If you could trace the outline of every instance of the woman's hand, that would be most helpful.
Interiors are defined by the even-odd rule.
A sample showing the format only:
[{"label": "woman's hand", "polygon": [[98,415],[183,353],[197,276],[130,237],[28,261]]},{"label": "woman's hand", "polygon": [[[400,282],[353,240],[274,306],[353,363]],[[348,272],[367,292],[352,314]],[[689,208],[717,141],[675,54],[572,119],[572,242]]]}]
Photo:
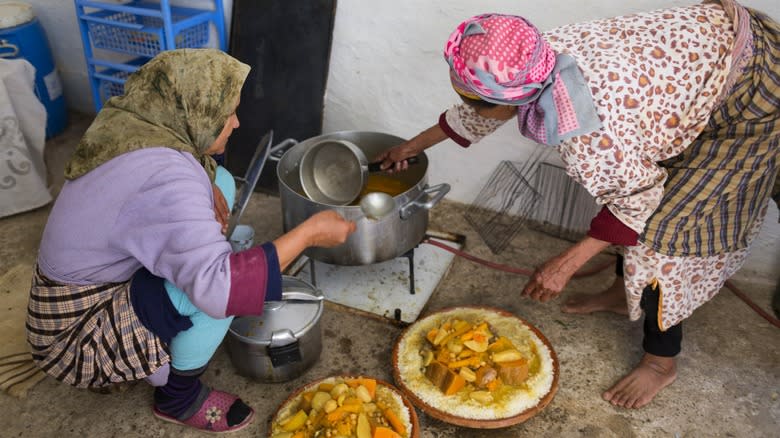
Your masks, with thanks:
[{"label": "woman's hand", "polygon": [[381,161],[380,168],[389,173],[393,173],[403,171],[408,168],[408,163],[406,160],[411,157],[415,156],[419,153],[414,146],[411,141],[408,141],[384,151],[382,154],[375,158],[374,162],[378,162]]},{"label": "woman's hand", "polygon": [[548,260],[536,269],[529,282],[525,287],[521,294],[538,301],[545,302],[556,297],[561,293],[572,276],[589,260],[611,244],[588,236],[564,252]]},{"label": "woman's hand", "polygon": [[228,226],[230,210],[224,197],[220,189],[214,184],[212,184],[213,193],[214,197],[214,207],[216,220],[221,223],[221,231],[224,235],[226,233]]},{"label": "woman's hand", "polygon": [[566,263],[566,258],[561,255],[558,255],[548,260],[536,269],[529,282],[522,291],[522,296],[527,296],[537,301],[546,302],[558,296],[562,291],[576,270],[572,270],[570,264]]},{"label": "woman's hand", "polygon": [[299,226],[306,230],[308,246],[321,247],[333,247],[341,244],[345,242],[350,234],[356,230],[356,223],[345,219],[335,211],[327,210],[316,214],[310,217]]},{"label": "woman's hand", "polygon": [[417,155],[426,149],[448,138],[447,136],[437,123],[408,141],[393,147],[385,151],[374,159],[373,162],[381,161],[380,168],[389,173],[394,173],[408,169],[408,164],[407,159]]},{"label": "woman's hand", "polygon": [[356,223],[345,219],[335,211],[329,210],[315,214],[273,242],[276,248],[279,261],[280,269],[284,270],[301,253],[309,247],[333,247],[345,242],[350,234],[356,230]]}]

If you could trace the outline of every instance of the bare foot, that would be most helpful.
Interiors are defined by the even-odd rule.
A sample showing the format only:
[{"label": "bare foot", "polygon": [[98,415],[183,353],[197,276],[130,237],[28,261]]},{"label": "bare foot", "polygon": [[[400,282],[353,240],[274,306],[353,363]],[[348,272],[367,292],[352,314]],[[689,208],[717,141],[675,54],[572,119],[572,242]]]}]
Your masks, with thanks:
[{"label": "bare foot", "polygon": [[663,357],[645,353],[637,367],[601,395],[603,399],[616,406],[635,409],[640,408],[649,403],[661,389],[671,384],[676,379],[676,362],[674,357]]},{"label": "bare foot", "polygon": [[623,277],[617,277],[612,285],[603,292],[595,294],[577,294],[568,299],[560,308],[564,313],[585,314],[596,312],[605,311],[624,315],[628,315],[627,302],[626,303],[625,289]]}]

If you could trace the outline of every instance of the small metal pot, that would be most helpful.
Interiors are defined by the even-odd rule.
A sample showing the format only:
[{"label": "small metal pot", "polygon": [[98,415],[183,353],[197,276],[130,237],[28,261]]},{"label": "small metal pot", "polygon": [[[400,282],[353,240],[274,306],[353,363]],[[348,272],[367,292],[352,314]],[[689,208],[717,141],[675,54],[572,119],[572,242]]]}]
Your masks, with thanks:
[{"label": "small metal pot", "polygon": [[[227,349],[232,362],[239,374],[262,382],[273,383],[289,381],[300,376],[315,364],[321,354],[322,344],[322,333],[320,321],[324,306],[324,301],[291,301],[266,302],[262,316],[238,317],[233,320],[227,336]],[[285,294],[301,292],[322,297],[322,293],[307,282],[290,276],[282,276],[282,287]]]}]

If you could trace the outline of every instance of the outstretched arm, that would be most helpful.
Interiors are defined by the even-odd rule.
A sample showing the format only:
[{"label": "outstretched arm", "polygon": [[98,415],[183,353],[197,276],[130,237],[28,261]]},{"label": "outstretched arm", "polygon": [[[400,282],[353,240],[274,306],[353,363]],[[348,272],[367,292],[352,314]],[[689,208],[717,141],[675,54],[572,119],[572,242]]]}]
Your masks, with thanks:
[{"label": "outstretched arm", "polygon": [[550,259],[536,269],[531,279],[522,291],[522,295],[539,301],[545,302],[558,296],[571,278],[585,263],[610,245],[608,242],[588,236],[562,253]]}]

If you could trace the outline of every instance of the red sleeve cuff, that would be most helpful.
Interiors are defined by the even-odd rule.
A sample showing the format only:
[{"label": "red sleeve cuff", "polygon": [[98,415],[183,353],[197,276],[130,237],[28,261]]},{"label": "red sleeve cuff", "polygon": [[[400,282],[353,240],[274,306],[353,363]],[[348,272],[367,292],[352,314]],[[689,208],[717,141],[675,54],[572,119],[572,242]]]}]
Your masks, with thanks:
[{"label": "red sleeve cuff", "polygon": [[268,251],[267,245],[262,245],[230,255],[231,283],[230,294],[226,310],[226,316],[262,315],[266,297],[281,297],[281,274],[274,247],[272,253]]},{"label": "red sleeve cuff", "polygon": [[469,147],[471,144],[471,142],[458,134],[450,127],[446,120],[446,111],[440,115],[438,123],[440,127],[448,137],[454,141],[459,145],[463,147]]},{"label": "red sleeve cuff", "polygon": [[632,246],[637,245],[638,234],[614,216],[608,208],[604,206],[599,213],[595,216],[591,222],[590,229],[587,235],[596,239],[612,243],[617,245]]}]

